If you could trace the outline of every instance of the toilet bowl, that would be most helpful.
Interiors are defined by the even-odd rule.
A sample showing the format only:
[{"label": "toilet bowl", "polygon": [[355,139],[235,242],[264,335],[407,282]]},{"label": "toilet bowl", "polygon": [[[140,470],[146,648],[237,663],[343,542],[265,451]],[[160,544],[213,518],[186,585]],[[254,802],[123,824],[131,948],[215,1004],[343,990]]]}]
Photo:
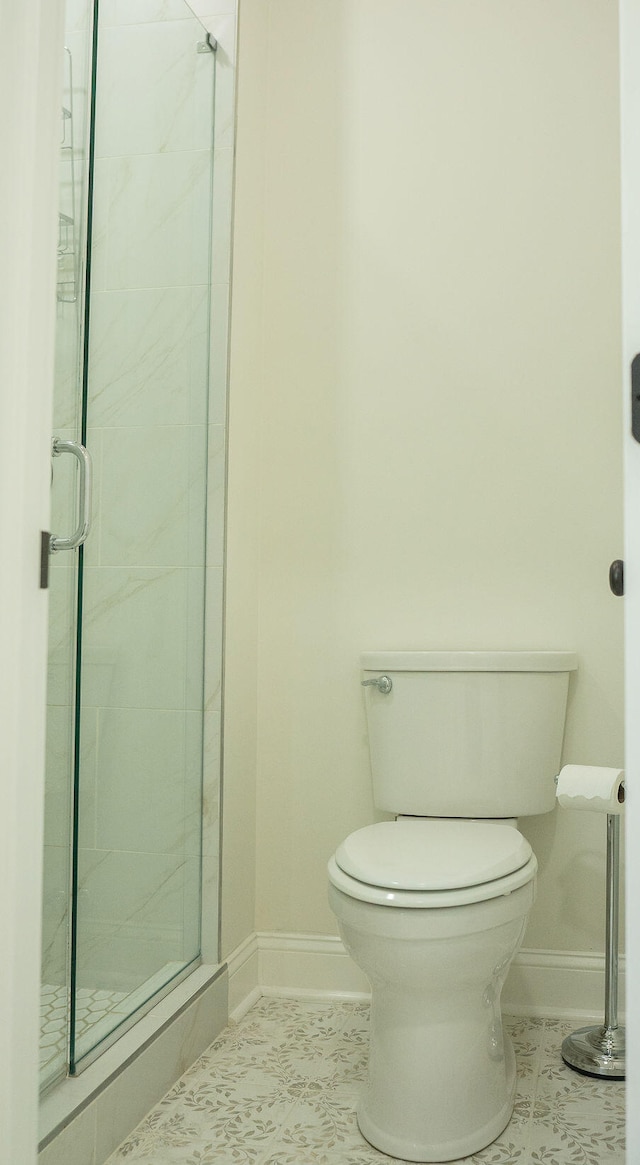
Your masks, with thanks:
[{"label": "toilet bowl", "polygon": [[501,1021],[500,995],[510,964],[521,944],[535,893],[537,862],[530,845],[517,828],[518,813],[547,812],[555,802],[553,779],[559,767],[569,674],[577,665],[571,653],[373,653],[362,657],[375,804],[400,816],[358,829],[339,846],[329,863],[329,899],[346,950],[369,978],[372,990],[368,1080],[356,1113],[363,1136],[380,1151],[409,1162],[444,1162],[479,1152],[499,1135],[512,1117],[515,1089],[515,1058]]},{"label": "toilet bowl", "polygon": [[[534,896],[537,862],[524,838],[512,827],[465,822],[417,822],[406,827],[400,822],[384,824],[359,831],[360,841],[385,852],[381,862],[388,870],[395,851],[402,873],[388,879],[394,886],[373,885],[347,874],[334,856],[329,865],[329,897],[345,948],[368,977],[373,987],[368,1086],[358,1106],[358,1123],[365,1138],[381,1151],[408,1161],[442,1162],[471,1154],[493,1141],[511,1119],[515,1086],[514,1054],[502,1030],[499,1002],[501,989],[512,959],[520,945]],[[457,879],[444,876],[440,863],[423,865],[420,878],[411,877],[407,855],[424,843],[426,854],[439,857],[439,827],[452,867],[457,855],[464,859],[463,886],[451,885]],[[485,876],[506,833],[514,836],[513,859],[518,868],[488,880]],[[475,878],[469,856],[469,846],[477,861]]]}]

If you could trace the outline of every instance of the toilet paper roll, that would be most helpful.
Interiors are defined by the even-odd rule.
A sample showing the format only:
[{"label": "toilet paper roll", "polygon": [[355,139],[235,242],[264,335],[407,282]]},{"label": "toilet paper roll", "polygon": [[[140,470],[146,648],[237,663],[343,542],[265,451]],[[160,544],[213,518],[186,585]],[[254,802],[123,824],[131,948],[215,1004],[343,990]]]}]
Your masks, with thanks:
[{"label": "toilet paper roll", "polygon": [[557,800],[560,805],[567,808],[610,814],[620,814],[624,803],[624,770],[600,767],[575,765],[566,765],[561,771],[557,779]]}]

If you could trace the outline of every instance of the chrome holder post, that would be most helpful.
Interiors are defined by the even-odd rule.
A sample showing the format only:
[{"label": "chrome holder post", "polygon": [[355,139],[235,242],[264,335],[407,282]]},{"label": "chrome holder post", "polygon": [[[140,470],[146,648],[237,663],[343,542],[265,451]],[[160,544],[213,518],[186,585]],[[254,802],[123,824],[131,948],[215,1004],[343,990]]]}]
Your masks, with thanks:
[{"label": "chrome holder post", "polygon": [[607,876],[605,974],[605,1002],[604,1025],[580,1029],[563,1040],[561,1052],[563,1060],[570,1066],[587,1075],[617,1079],[625,1079],[625,1028],[618,1025],[618,948],[619,926],[619,878],[620,815],[607,813]]}]

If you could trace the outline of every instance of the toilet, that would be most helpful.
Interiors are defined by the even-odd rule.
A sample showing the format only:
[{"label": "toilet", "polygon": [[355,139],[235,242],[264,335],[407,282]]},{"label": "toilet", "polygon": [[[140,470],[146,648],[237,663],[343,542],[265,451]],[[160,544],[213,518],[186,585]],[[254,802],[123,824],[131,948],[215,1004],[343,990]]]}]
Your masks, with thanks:
[{"label": "toilet", "polygon": [[338,848],[329,863],[329,898],[346,949],[368,978],[372,987],[368,1082],[357,1111],[360,1132],[378,1150],[406,1161],[441,1162],[469,1156],[493,1142],[508,1124],[513,1110],[516,1078],[514,1052],[501,1024],[500,996],[510,963],[520,946],[535,893],[537,862],[530,845],[518,830],[518,818],[550,812],[555,806],[555,776],[559,772],[570,673],[578,664],[569,652],[372,652],[361,656],[374,801],[378,809],[397,816],[354,831]]}]

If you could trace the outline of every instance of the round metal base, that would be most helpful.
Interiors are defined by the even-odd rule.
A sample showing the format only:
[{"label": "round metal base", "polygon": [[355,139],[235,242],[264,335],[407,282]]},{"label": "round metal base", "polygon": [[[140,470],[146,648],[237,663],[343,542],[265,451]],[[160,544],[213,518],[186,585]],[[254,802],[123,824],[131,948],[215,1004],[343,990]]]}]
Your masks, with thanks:
[{"label": "round metal base", "polygon": [[613,1079],[625,1079],[625,1027],[608,1028],[601,1026],[583,1028],[566,1037],[562,1044],[561,1052],[563,1060],[570,1066],[583,1073],[588,1075]]}]

